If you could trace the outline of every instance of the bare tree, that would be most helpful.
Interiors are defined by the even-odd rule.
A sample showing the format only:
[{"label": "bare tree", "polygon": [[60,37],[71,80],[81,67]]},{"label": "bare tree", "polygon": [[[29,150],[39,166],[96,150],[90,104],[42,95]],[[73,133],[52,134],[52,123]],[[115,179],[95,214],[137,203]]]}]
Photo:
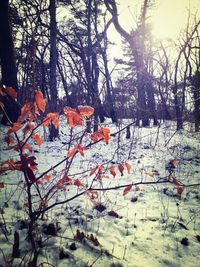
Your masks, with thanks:
[{"label": "bare tree", "polygon": [[[114,25],[116,29],[119,33],[128,43],[130,47],[134,61],[134,66],[136,70],[137,76],[137,126],[142,120],[142,125],[145,126],[149,125],[149,108],[155,110],[154,92],[152,91],[153,87],[152,82],[148,73],[146,63],[145,65],[146,50],[144,41],[146,36],[146,22],[147,12],[149,5],[149,0],[144,0],[143,6],[140,18],[139,24],[136,30],[129,33],[121,27],[118,18],[118,13],[117,6],[115,1],[108,0],[104,0],[106,6],[108,10],[112,16]],[[157,122],[156,117],[154,121],[155,125]],[[148,80],[148,83],[145,81]]]}]

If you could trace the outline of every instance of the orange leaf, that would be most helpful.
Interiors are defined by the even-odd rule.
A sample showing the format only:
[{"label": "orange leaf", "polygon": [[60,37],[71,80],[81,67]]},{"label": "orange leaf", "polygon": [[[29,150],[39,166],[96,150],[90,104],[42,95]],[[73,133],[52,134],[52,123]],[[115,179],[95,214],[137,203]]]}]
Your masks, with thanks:
[{"label": "orange leaf", "polygon": [[177,160],[173,159],[175,160],[171,160],[170,163],[175,167],[177,164]]},{"label": "orange leaf", "polygon": [[90,106],[78,106],[78,109],[80,113],[80,115],[84,116],[89,117],[94,113],[94,108]]},{"label": "orange leaf", "polygon": [[88,196],[92,199],[97,199],[98,197],[98,191],[93,190],[89,190],[86,192]]},{"label": "orange leaf", "polygon": [[181,196],[181,195],[184,190],[184,185],[179,181],[175,178],[173,177],[169,177],[169,182],[170,182],[176,186],[177,192],[177,196],[180,200]]},{"label": "orange leaf", "polygon": [[121,174],[121,176],[123,176],[124,166],[123,164],[119,164],[118,167],[119,170]]},{"label": "orange leaf", "polygon": [[32,137],[34,140],[38,145],[38,146],[42,146],[40,145],[44,142],[43,141],[39,134],[33,134]]},{"label": "orange leaf", "polygon": [[87,148],[82,146],[79,144],[77,146],[77,151],[82,155],[80,156],[84,156],[84,150],[88,149]]},{"label": "orange leaf", "polygon": [[31,102],[24,104],[22,108],[21,109],[21,113],[22,115],[27,113],[30,112],[33,107],[33,103]]},{"label": "orange leaf", "polygon": [[58,114],[56,113],[48,113],[45,118],[43,122],[43,125],[46,127],[48,127],[50,122],[52,122],[52,123],[55,127],[57,129],[59,125],[59,121]]},{"label": "orange leaf", "polygon": [[18,120],[20,123],[24,122],[29,115],[31,114],[30,112],[33,107],[33,103],[29,102],[30,103],[26,103],[21,109],[21,114]]},{"label": "orange leaf", "polygon": [[73,128],[75,126],[82,126],[83,124],[83,120],[81,115],[80,115],[75,111],[69,111],[67,114],[67,116],[69,127]]},{"label": "orange leaf", "polygon": [[77,152],[76,147],[71,149],[70,149],[67,154],[68,159],[69,158],[74,156]]},{"label": "orange leaf", "polygon": [[107,145],[110,138],[110,130],[108,128],[104,127],[101,128],[101,129],[91,134],[90,136],[92,140],[92,141],[97,142],[102,139],[104,140]]},{"label": "orange leaf", "polygon": [[128,174],[130,174],[131,170],[131,165],[127,162],[125,162],[125,165],[127,169]]},{"label": "orange leaf", "polygon": [[45,112],[46,107],[46,103],[42,93],[42,92],[38,90],[36,91],[35,92],[35,100],[34,104],[35,108],[35,112],[36,114],[40,113],[38,111],[38,109],[42,111],[43,112]]},{"label": "orange leaf", "polygon": [[72,157],[78,152],[82,155],[80,156],[84,156],[84,150],[86,150],[86,147],[84,147],[79,144],[77,145],[76,145],[73,149],[69,150],[67,155],[69,158]]},{"label": "orange leaf", "polygon": [[129,185],[125,188],[123,192],[123,196],[129,193],[129,192],[132,188],[132,184]]},{"label": "orange leaf", "polygon": [[154,173],[152,172],[146,172],[146,176],[147,175],[151,177],[154,177]]},{"label": "orange leaf", "polygon": [[105,143],[108,144],[109,143],[110,135],[110,129],[105,127],[102,127],[101,129],[104,139]]},{"label": "orange leaf", "polygon": [[17,98],[17,94],[15,90],[11,87],[6,86],[8,87],[6,87],[6,92],[15,100]]},{"label": "orange leaf", "polygon": [[115,170],[113,166],[112,165],[109,169],[109,171],[113,176],[114,178],[116,175],[116,174]]},{"label": "orange leaf", "polygon": [[17,132],[22,126],[20,123],[16,122],[14,123],[13,123],[11,128],[8,130],[8,134],[12,133],[13,132]]},{"label": "orange leaf", "polygon": [[50,182],[51,176],[52,175],[45,174],[44,177],[45,180],[49,182]]}]

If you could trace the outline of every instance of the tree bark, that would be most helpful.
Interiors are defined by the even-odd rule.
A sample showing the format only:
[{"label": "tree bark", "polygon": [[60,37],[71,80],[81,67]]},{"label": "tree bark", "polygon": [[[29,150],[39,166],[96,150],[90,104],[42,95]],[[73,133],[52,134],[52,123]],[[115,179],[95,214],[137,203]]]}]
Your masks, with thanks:
[{"label": "tree bark", "polygon": [[16,66],[13,41],[11,29],[10,24],[9,9],[9,5],[8,0],[1,0],[0,3],[0,57],[1,63],[2,79],[2,83],[13,88],[16,91],[18,91],[17,73]]},{"label": "tree bark", "polygon": [[[11,29],[10,24],[9,9],[9,5],[8,0],[1,0],[0,3],[0,58],[2,78],[2,84],[11,87],[17,92],[18,90],[17,74],[13,42]],[[11,122],[16,122],[20,114],[20,108],[17,102],[15,101],[8,95],[8,96],[3,97],[4,108],[7,115],[6,117],[4,113],[1,123],[6,125],[8,123],[7,116],[8,116]]]},{"label": "tree bark", "polygon": [[[51,97],[50,104],[50,108],[52,112],[56,112],[57,110],[57,103],[58,99],[57,84],[56,70],[57,60],[57,49],[56,45],[57,37],[57,31],[56,12],[56,5],[55,0],[50,0],[49,12],[50,14],[50,93]],[[50,131],[50,136],[49,134],[50,141],[53,141],[58,135],[59,134],[58,129],[55,128],[53,124],[51,124],[49,129]]]}]

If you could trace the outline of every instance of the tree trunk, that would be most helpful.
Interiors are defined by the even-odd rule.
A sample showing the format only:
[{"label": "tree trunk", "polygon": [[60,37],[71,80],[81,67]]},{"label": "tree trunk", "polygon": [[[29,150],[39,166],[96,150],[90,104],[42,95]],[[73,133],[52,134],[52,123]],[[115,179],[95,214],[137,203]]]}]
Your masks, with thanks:
[{"label": "tree trunk", "polygon": [[1,63],[2,79],[2,83],[8,86],[10,86],[17,91],[18,91],[17,73],[15,60],[14,49],[13,41],[12,36],[10,24],[9,11],[9,7],[8,0],[1,0],[0,3],[0,55]]},{"label": "tree trunk", "polygon": [[[10,24],[9,11],[9,7],[8,0],[1,0],[0,3],[0,58],[2,78],[2,82],[4,85],[12,87],[17,93],[18,89],[17,74],[16,67],[14,51],[14,48],[11,30]],[[5,96],[3,99],[4,107],[5,111],[9,118],[11,122],[16,122],[20,114],[20,108],[16,101],[15,101],[9,96]],[[7,124],[8,122],[7,118],[4,113],[1,123],[3,124]]]},{"label": "tree trunk", "polygon": [[193,88],[192,89],[194,101],[194,114],[195,128],[195,132],[199,132],[200,128],[200,71],[196,71],[196,72],[192,79],[192,84]]},{"label": "tree trunk", "polygon": [[[57,86],[56,67],[57,63],[57,49],[56,45],[57,37],[57,32],[56,13],[56,7],[55,0],[50,0],[49,12],[50,14],[50,96],[51,94],[50,108],[52,112],[56,112],[57,110],[57,103],[58,99]],[[50,141],[53,141],[58,135],[59,134],[58,129],[55,128],[53,124],[51,124],[49,129],[50,133]]]}]

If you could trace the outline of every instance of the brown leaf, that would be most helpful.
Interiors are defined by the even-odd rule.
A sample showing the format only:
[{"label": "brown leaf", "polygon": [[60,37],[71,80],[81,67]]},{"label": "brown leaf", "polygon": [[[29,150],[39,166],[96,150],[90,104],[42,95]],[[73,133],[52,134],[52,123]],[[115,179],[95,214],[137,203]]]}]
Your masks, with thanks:
[{"label": "brown leaf", "polygon": [[124,195],[128,194],[129,192],[132,188],[132,184],[129,185],[124,189],[123,194]]}]

